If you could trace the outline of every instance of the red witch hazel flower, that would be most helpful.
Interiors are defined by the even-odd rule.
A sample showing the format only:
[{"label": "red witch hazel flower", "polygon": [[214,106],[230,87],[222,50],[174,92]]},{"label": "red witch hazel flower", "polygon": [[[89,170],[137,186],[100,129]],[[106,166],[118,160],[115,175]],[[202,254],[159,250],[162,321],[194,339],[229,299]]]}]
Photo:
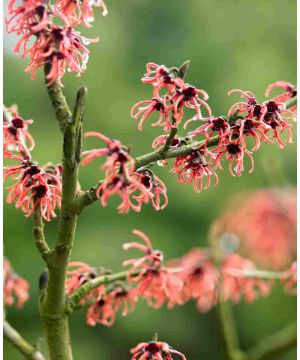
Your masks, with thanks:
[{"label": "red witch hazel flower", "polygon": [[254,116],[258,118],[260,117],[261,113],[261,105],[258,104],[253,93],[249,91],[245,91],[238,89],[234,89],[230,91],[229,90],[228,95],[230,95],[234,93],[240,93],[242,98],[246,98],[248,102],[245,102],[241,101],[234,104],[230,109],[228,113],[228,118],[229,118],[235,114],[244,113],[248,113],[248,117],[253,118]]},{"label": "red witch hazel flower", "polygon": [[3,125],[3,138],[4,158],[8,152],[15,151],[20,152],[23,148],[27,148],[30,152],[34,147],[35,143],[33,138],[28,130],[28,125],[32,124],[34,120],[28,119],[30,120],[23,120],[19,115],[15,108],[10,108],[5,110],[7,116],[4,118]]},{"label": "red witch hazel flower", "polygon": [[140,231],[134,229],[133,233],[141,237],[144,241],[146,246],[136,242],[123,244],[123,248],[126,250],[135,248],[145,253],[145,254],[142,258],[128,260],[123,263],[124,266],[132,266],[128,273],[128,280],[131,282],[138,282],[137,293],[147,301],[148,305],[157,308],[161,307],[165,301],[168,301],[170,305],[174,304],[177,296],[182,287],[182,283],[176,274],[172,273],[171,270],[162,266],[163,258],[163,254],[158,250],[153,249],[150,241],[146,235]]},{"label": "red witch hazel flower", "polygon": [[9,261],[6,259],[4,259],[4,287],[3,291],[4,299],[4,303],[7,307],[13,305],[17,300],[16,305],[19,308],[23,307],[24,303],[28,300],[29,294],[28,295],[29,290],[29,286],[28,282],[15,273],[14,273]]},{"label": "red witch hazel flower", "polygon": [[[206,144],[213,137],[214,133],[218,133],[219,143],[220,143],[225,139],[227,138],[230,132],[230,125],[225,117],[210,117],[208,118],[199,119],[199,120],[204,121],[206,121],[206,123],[202,125],[193,131],[188,133],[191,138],[192,138],[198,135],[204,135],[206,139]],[[190,122],[195,120],[191,120],[187,121],[184,127],[186,128]]]},{"label": "red witch hazel flower", "polygon": [[[295,86],[288,82],[284,81],[277,81],[277,82],[270,84],[267,89],[265,93],[265,97],[269,98],[271,93],[274,89],[280,89],[284,90],[284,92],[280,94],[273,97],[272,100],[282,103],[287,101],[296,96],[297,96],[297,90]],[[297,105],[295,105],[290,108],[291,112],[296,112],[297,110]]]},{"label": "red witch hazel flower", "polygon": [[131,313],[134,310],[135,304],[138,298],[138,295],[135,288],[128,288],[121,284],[115,284],[115,287],[107,294],[99,294],[96,300],[89,308],[87,314],[87,325],[94,326],[98,323],[107,326],[112,326],[115,321],[116,313],[122,305],[122,315],[126,316],[130,310]]},{"label": "red witch hazel flower", "polygon": [[173,360],[173,354],[178,355],[182,360],[186,360],[186,358],[183,354],[169,346],[166,342],[158,342],[157,339],[149,342],[144,342],[139,344],[135,347],[130,350],[131,354],[133,354],[131,360]]},{"label": "red witch hazel flower", "polygon": [[36,209],[38,208],[43,218],[48,221],[57,216],[54,211],[56,207],[60,207],[61,201],[61,182],[60,178],[61,174],[61,168],[54,167],[54,174],[52,166],[47,172],[47,169],[43,170],[38,164],[30,160],[29,154],[24,158],[18,155],[11,154],[6,157],[18,160],[20,165],[4,167],[4,180],[10,177],[17,181],[13,185],[7,188],[8,192],[7,202],[10,204],[14,202],[16,203],[16,208],[21,208],[25,215],[27,217],[31,216]]},{"label": "red witch hazel flower", "polygon": [[[97,269],[90,266],[82,262],[70,262],[68,265],[66,284],[66,295],[70,295],[78,288],[88,281],[92,279],[105,273],[101,269]],[[81,302],[85,303],[87,299],[94,298],[105,293],[105,289],[104,285],[101,285],[97,288],[92,290],[92,292],[88,294],[87,298]]]},{"label": "red witch hazel flower", "polygon": [[[170,171],[177,174],[179,183],[186,184],[192,182],[195,192],[199,192],[204,189],[205,190],[209,188],[211,183],[211,177],[214,176],[216,181],[215,187],[218,183],[218,177],[214,169],[209,166],[209,162],[205,161],[205,150],[196,150],[189,154],[183,157],[177,157],[174,162],[174,168]],[[206,179],[206,186],[203,185],[203,179]]]},{"label": "red witch hazel flower", "polygon": [[[139,169],[135,174],[139,180],[144,186],[152,195],[150,199],[152,205],[155,210],[160,210],[165,209],[168,203],[167,190],[165,183],[156,176],[153,172],[148,169]],[[139,201],[138,195],[133,197],[138,201]],[[163,200],[163,204],[161,204],[161,196]],[[142,197],[141,202],[144,201]]]},{"label": "red witch hazel flower", "polygon": [[[241,142],[238,138],[237,140],[225,141],[217,147],[211,151],[212,156],[216,164],[215,169],[223,169],[221,162],[223,155],[229,160],[229,171],[232,176],[241,176],[244,169],[244,156],[245,154],[249,157],[251,165],[249,172],[250,174],[254,169],[254,161],[252,156],[252,152],[241,146]],[[235,161],[235,166],[234,164]]]},{"label": "red witch hazel flower", "polygon": [[78,1],[70,0],[57,0],[55,6],[59,12],[61,12],[70,22],[72,26],[79,25],[77,24],[83,23],[87,27],[91,27],[90,23],[94,21],[93,7],[102,8],[102,15],[105,16],[109,13],[103,0],[82,0]]}]

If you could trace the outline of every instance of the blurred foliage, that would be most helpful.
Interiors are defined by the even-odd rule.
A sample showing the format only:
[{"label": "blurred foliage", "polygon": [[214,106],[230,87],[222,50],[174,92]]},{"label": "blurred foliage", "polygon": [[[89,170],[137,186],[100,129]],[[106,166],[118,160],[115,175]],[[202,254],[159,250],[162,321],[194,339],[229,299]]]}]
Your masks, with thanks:
[{"label": "blurred foliage", "polygon": [[[209,103],[215,114],[224,114],[235,99],[228,99],[227,90],[234,88],[253,90],[260,101],[268,84],[277,80],[296,81],[296,1],[266,0],[139,0],[113,1],[107,0],[110,15],[103,19],[99,13],[92,30],[83,29],[84,34],[91,37],[100,34],[101,42],[90,46],[90,61],[85,75],[78,79],[71,73],[64,78],[65,93],[70,103],[74,102],[76,88],[85,83],[89,89],[85,118],[85,130],[96,130],[133,146],[133,155],[149,152],[152,139],[162,133],[160,129],[151,127],[146,122],[144,132],[137,133],[137,122],[130,118],[129,110],[137,100],[151,98],[151,88],[139,83],[147,62],[152,61],[176,67],[188,58],[192,61],[186,80],[210,93]],[[254,154],[255,170],[253,174],[246,173],[240,178],[230,177],[227,171],[221,173],[219,186],[198,194],[194,193],[192,187],[178,184],[175,176],[160,168],[156,171],[168,185],[169,205],[165,211],[156,212],[148,205],[141,214],[133,213],[123,216],[117,214],[114,200],[104,209],[97,203],[86,209],[79,220],[72,259],[119,270],[122,262],[128,255],[121,250],[121,243],[133,240],[132,228],[142,229],[152,240],[154,245],[164,251],[166,259],[179,256],[193,247],[206,245],[206,235],[210,224],[222,209],[224,201],[240,190],[276,186],[284,187],[296,184],[296,145],[290,145],[282,151],[275,145],[262,145],[260,152]],[[129,349],[139,342],[150,339],[156,330],[160,337],[185,354],[188,359],[226,359],[220,326],[215,309],[206,314],[199,314],[192,303],[174,310],[164,309],[152,310],[141,300],[135,312],[126,318],[119,316],[113,328],[100,327],[90,328],[85,323],[85,316],[83,312],[72,315],[71,328],[75,359],[129,360]],[[46,93],[41,71],[34,82],[22,71],[27,63],[11,53],[14,36],[6,36],[4,66],[4,98],[6,106],[16,102],[23,117],[35,119],[31,129],[37,144],[33,157],[41,163],[59,162],[61,158],[61,137]],[[23,310],[9,309],[7,315],[12,324],[32,342],[41,337],[42,327],[38,312],[38,277],[44,266],[33,244],[30,221],[19,211],[4,204],[5,254],[9,257],[16,271],[31,283],[31,297]],[[246,348],[296,319],[296,299],[282,294],[281,289],[275,289],[270,297],[259,300],[250,305],[241,304],[234,307],[242,346]],[[80,176],[82,187],[87,188],[97,182],[98,176],[95,164],[82,169]],[[49,242],[54,243],[57,224],[55,219],[45,228]],[[6,360],[19,360],[21,356],[6,343],[4,355]],[[292,360],[297,356],[294,348],[276,360]],[[40,343],[42,350],[47,346],[42,338]],[[93,143],[89,139],[85,144],[86,149]]]}]

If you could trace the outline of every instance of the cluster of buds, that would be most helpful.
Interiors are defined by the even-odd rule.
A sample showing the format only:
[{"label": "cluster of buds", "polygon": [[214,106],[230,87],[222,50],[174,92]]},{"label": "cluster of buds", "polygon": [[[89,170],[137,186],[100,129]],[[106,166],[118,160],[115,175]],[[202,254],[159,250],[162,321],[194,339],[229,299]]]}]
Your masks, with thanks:
[{"label": "cluster of buds", "polygon": [[84,135],[88,137],[92,136],[97,137],[105,143],[106,148],[97,148],[82,152],[83,157],[82,164],[86,165],[96,158],[106,156],[106,161],[101,167],[105,172],[105,179],[97,189],[96,193],[103,206],[107,205],[108,200],[112,195],[117,194],[121,199],[121,203],[118,207],[119,213],[127,213],[131,209],[137,212],[141,211],[142,205],[151,202],[154,209],[159,210],[166,207],[168,200],[166,193],[167,192],[165,184],[148,168],[135,170],[134,160],[129,154],[129,149],[125,147],[117,140],[110,139],[102,134],[94,132],[89,132]]},{"label": "cluster of buds", "polygon": [[[170,308],[178,305],[182,305],[192,300],[196,301],[198,311],[206,312],[221,302],[231,300],[234,304],[244,300],[249,303],[261,296],[267,296],[270,292],[274,282],[266,277],[257,276],[258,271],[253,262],[235,253],[223,253],[221,258],[217,265],[211,251],[205,248],[195,248],[181,258],[172,260],[164,266],[163,253],[159,250],[154,249],[148,237],[142,232],[134,229],[133,233],[141,238],[145,244],[137,242],[127,243],[123,245],[124,250],[136,249],[143,253],[142,257],[124,261],[123,265],[130,268],[127,273],[126,283],[120,281],[116,281],[108,285],[101,285],[90,292],[86,297],[82,299],[82,303],[90,305],[87,314],[87,323],[92,326],[98,323],[109,327],[114,323],[117,311],[123,305],[122,316],[126,315],[134,310],[135,304],[139,298],[144,299],[150,307],[157,309],[166,304]],[[70,263],[70,267],[77,266],[76,270],[70,271],[67,281],[67,295],[71,295],[74,291],[86,282],[98,276],[104,274],[82,263]],[[294,293],[296,284],[296,262],[292,267],[284,271],[279,279],[289,293]]]},{"label": "cluster of buds", "polygon": [[[22,50],[22,57],[29,56],[30,62],[25,71],[32,73],[32,78],[34,78],[39,68],[47,66],[47,81],[50,86],[55,80],[62,86],[61,80],[67,70],[71,72],[75,72],[79,77],[84,71],[88,62],[89,52],[86,47],[91,42],[97,42],[99,38],[93,39],[89,39],[81,35],[80,32],[74,30],[74,26],[82,24],[89,27],[93,19],[93,7],[99,7],[103,9],[103,15],[107,15],[107,8],[102,0],[81,0],[77,1],[69,0],[57,0],[55,4],[51,5],[51,1],[47,0],[22,0],[18,3],[14,0],[10,0],[8,7],[8,13],[5,20],[6,24],[6,29],[8,33],[15,33],[20,37],[14,49],[17,54]],[[62,25],[55,25],[62,22]]]},{"label": "cluster of buds", "polygon": [[3,283],[4,289],[3,287],[4,302],[5,306],[9,306],[13,305],[16,300],[16,306],[19,308],[23,307],[24,303],[28,300],[29,294],[29,285],[27,281],[14,272],[9,261],[6,259],[4,259],[4,267],[3,271],[4,275]]},{"label": "cluster of buds", "polygon": [[53,165],[49,163],[42,167],[39,164],[32,160],[31,151],[34,147],[34,141],[28,130],[28,125],[32,123],[32,120],[22,120],[15,108],[5,110],[6,115],[3,122],[3,144],[4,158],[15,160],[17,164],[4,167],[4,181],[10,178],[15,182],[7,188],[8,192],[7,201],[10,204],[15,202],[16,208],[21,208],[27,217],[32,215],[37,210],[45,220],[49,221],[56,216],[54,210],[61,205],[61,187],[62,165]]}]

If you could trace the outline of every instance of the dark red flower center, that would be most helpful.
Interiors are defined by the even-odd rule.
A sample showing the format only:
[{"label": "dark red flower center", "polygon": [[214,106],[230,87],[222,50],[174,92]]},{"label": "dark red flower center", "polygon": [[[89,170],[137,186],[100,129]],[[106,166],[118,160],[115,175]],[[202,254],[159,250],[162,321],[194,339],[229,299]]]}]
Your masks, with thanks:
[{"label": "dark red flower center", "polygon": [[184,100],[187,101],[191,99],[193,97],[197,95],[196,88],[191,86],[186,89],[182,91],[182,93],[184,96]]},{"label": "dark red flower center", "polygon": [[241,150],[239,145],[235,144],[229,144],[228,146],[227,144],[227,149],[228,153],[233,155],[238,154]]},{"label": "dark red flower center", "polygon": [[150,341],[152,342],[149,342],[147,346],[146,345],[145,350],[152,354],[155,354],[159,352],[160,351],[160,347],[159,346],[155,341]]},{"label": "dark red flower center", "polygon": [[32,191],[33,191],[35,197],[37,198],[41,198],[45,196],[47,192],[47,190],[46,186],[42,185],[38,185],[40,186],[34,187]]},{"label": "dark red flower center", "polygon": [[220,117],[218,118],[213,120],[213,130],[216,131],[222,130],[226,130],[228,124],[224,118]]}]

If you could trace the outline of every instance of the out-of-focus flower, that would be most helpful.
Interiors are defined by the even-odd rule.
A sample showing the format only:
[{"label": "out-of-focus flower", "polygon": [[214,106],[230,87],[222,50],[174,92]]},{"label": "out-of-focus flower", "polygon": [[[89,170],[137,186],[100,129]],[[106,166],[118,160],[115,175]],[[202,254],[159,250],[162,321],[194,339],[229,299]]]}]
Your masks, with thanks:
[{"label": "out-of-focus flower", "polygon": [[[178,182],[184,184],[192,182],[195,192],[200,192],[200,190],[209,188],[211,183],[211,177],[214,176],[216,182],[215,187],[218,183],[218,177],[216,173],[213,168],[209,166],[209,162],[205,161],[205,151],[199,150],[200,151],[195,150],[194,152],[185,156],[181,157],[177,157],[174,162],[174,167],[170,172],[177,173],[178,177]],[[206,186],[203,185],[203,179],[206,179]]]},{"label": "out-of-focus flower", "polygon": [[16,302],[16,306],[19,308],[23,307],[24,303],[28,300],[29,294],[29,286],[28,282],[18,275],[14,273],[9,261],[6,259],[4,259],[4,287],[3,291],[4,299],[4,304],[7,306],[11,306]]},{"label": "out-of-focus flower", "polygon": [[186,360],[185,356],[181,353],[169,346],[166,342],[151,341],[149,342],[144,342],[139,344],[135,347],[130,350],[132,356],[131,360],[138,360],[136,359],[143,360],[173,360],[172,354],[178,355],[181,359]]},{"label": "out-of-focus flower", "polygon": [[251,302],[261,295],[265,296],[269,295],[272,284],[268,281],[263,280],[258,278],[254,278],[248,277],[243,274],[243,271],[255,269],[255,265],[250,261],[241,257],[240,255],[236,254],[231,254],[226,257],[225,258],[221,269],[222,277],[220,285],[221,287],[220,291],[221,297],[221,301],[231,300],[236,303],[240,301],[242,297],[245,298],[246,302]]},{"label": "out-of-focus flower", "polygon": [[292,188],[284,190],[283,189],[266,189],[247,194],[242,193],[230,200],[219,220],[223,233],[232,233],[237,235],[241,242],[241,253],[251,260],[264,268],[279,269],[285,268],[295,259],[296,253],[296,190]]},{"label": "out-of-focus flower", "polygon": [[295,295],[297,295],[297,261],[294,261],[289,269],[286,270],[283,275],[281,279],[284,285],[284,287],[287,293]]},{"label": "out-of-focus flower", "polygon": [[204,312],[208,311],[217,303],[218,299],[216,288],[216,285],[218,277],[218,272],[211,259],[207,250],[205,249],[193,249],[179,260],[176,264],[180,270],[177,274],[183,283],[183,287],[176,300],[176,303],[181,304],[193,299],[197,301],[197,307],[199,311]]},{"label": "out-of-focus flower", "polygon": [[93,8],[95,7],[102,8],[102,15],[105,16],[108,14],[108,10],[103,0],[82,0],[78,1],[70,0],[57,0],[55,6],[59,12],[61,12],[69,21],[72,27],[81,23],[83,23],[87,27],[91,27],[91,22],[93,22],[94,18]]},{"label": "out-of-focus flower", "polygon": [[[34,148],[35,143],[33,138],[28,130],[28,125],[32,124],[33,120],[29,119],[30,120],[23,120],[19,115],[16,109],[12,108],[9,108],[5,110],[8,115],[3,121],[3,143],[4,157],[6,157],[6,154],[13,151],[22,152],[25,147],[30,151]],[[8,116],[11,116],[11,120],[10,118],[8,122]]]}]

